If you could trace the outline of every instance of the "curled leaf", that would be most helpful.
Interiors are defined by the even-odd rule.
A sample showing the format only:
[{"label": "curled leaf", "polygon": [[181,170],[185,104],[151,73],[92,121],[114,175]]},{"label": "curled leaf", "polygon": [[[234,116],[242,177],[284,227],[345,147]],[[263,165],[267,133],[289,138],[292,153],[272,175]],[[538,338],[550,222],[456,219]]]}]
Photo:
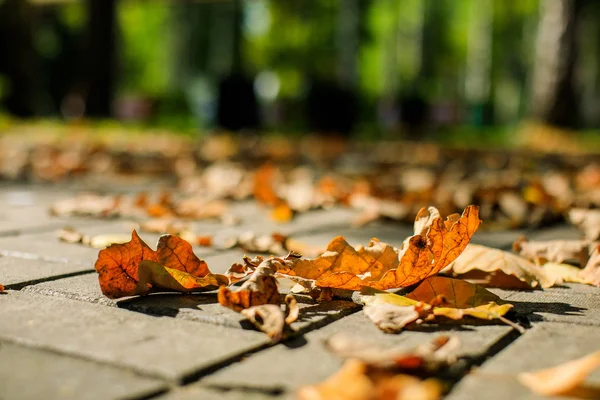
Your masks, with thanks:
[{"label": "curled leaf", "polygon": [[220,304],[239,312],[250,307],[268,304],[278,305],[281,304],[281,298],[277,286],[277,282],[274,276],[278,259],[270,258],[261,263],[254,271],[248,280],[236,291],[226,287],[220,287],[218,295],[218,300]]},{"label": "curled leaf", "polygon": [[519,374],[518,378],[520,382],[534,392],[541,395],[548,396],[557,396],[566,394],[580,386],[590,373],[600,367],[600,351],[596,352],[581,358],[567,362],[552,368]]},{"label": "curled leaf", "polygon": [[586,266],[581,272],[581,277],[589,281],[596,286],[600,286],[600,243],[594,249]]},{"label": "curled leaf", "polygon": [[554,280],[543,269],[524,258],[505,251],[474,244],[469,244],[460,256],[443,271],[454,276],[469,280],[473,278],[476,283],[491,287],[514,288],[534,288],[539,287],[546,288],[554,285]]},{"label": "curled leaf", "polygon": [[201,290],[213,290],[223,285],[230,284],[226,276],[218,274],[213,274],[209,273],[202,277],[193,275],[187,272],[181,270],[170,268],[152,261],[144,260],[138,265],[138,283],[137,294],[145,294],[149,291],[149,287],[173,290],[181,292],[189,292]]},{"label": "curled leaf", "polygon": [[138,267],[141,261],[146,260],[159,262],[159,258],[155,251],[146,245],[139,237],[134,229],[130,242],[123,244],[114,244],[100,251],[94,267],[99,274],[99,281],[103,294],[110,298],[117,298],[136,294],[138,289]]},{"label": "curled leaf", "polygon": [[468,206],[461,216],[454,214],[443,220],[435,208],[423,209],[419,212],[415,221],[415,235],[407,239],[399,250],[374,238],[368,246],[355,249],[349,245],[343,237],[337,237],[329,245],[325,253],[314,259],[299,259],[293,263],[281,265],[277,273],[293,278],[314,281],[316,286],[353,290],[366,286],[381,290],[405,287],[415,284],[430,276],[434,275],[458,257],[465,247],[481,222],[478,217],[478,207]]},{"label": "curled leaf", "polygon": [[265,304],[261,305],[255,306],[240,310],[240,313],[250,320],[251,323],[258,329],[266,333],[273,341],[278,342],[281,340],[285,324],[285,317],[283,312],[278,305],[270,304]]}]

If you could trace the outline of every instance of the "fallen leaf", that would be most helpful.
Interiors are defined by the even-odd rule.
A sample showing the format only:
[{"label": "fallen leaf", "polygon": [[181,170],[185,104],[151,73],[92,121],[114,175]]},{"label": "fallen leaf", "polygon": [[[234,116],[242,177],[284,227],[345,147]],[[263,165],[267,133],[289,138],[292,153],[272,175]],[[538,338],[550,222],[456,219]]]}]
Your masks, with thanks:
[{"label": "fallen leaf", "polygon": [[0,293],[5,293],[5,288],[4,286],[0,284]]},{"label": "fallen leaf", "polygon": [[440,383],[433,379],[424,380],[405,374],[400,374],[393,370],[372,367],[360,360],[347,360],[339,371],[323,382],[315,385],[300,387],[295,395],[298,400],[384,400],[388,399],[403,400],[436,400],[441,398],[442,387]]},{"label": "fallen leaf", "polygon": [[277,286],[277,281],[274,276],[277,269],[276,265],[281,259],[270,258],[265,260],[258,265],[248,280],[236,291],[226,287],[220,287],[218,294],[218,300],[221,305],[232,309],[238,312],[251,307],[267,304],[271,304],[279,306],[281,303],[281,298]]},{"label": "fallen leaf", "polygon": [[521,383],[535,393],[545,396],[554,396],[565,395],[579,387],[591,372],[600,367],[600,350],[584,357],[561,364],[552,368],[519,374],[518,378]]},{"label": "fallen leaf", "polygon": [[583,232],[585,239],[594,241],[595,240],[600,240],[600,209],[571,209],[569,212],[569,221],[576,226]]},{"label": "fallen leaf", "polygon": [[117,209],[119,199],[113,196],[102,196],[88,193],[84,193],[76,196],[76,197],[59,201],[53,204],[50,208],[50,214],[57,216],[77,216],[110,217],[116,217],[119,213]]},{"label": "fallen leaf", "polygon": [[467,316],[485,320],[498,319],[518,329],[517,325],[507,320],[503,316],[514,306],[504,302],[496,295],[477,285],[461,280],[438,276],[434,276],[426,279],[409,294],[405,296],[380,291],[364,290],[365,295],[360,295],[360,300],[365,304],[364,312],[379,328],[387,332],[399,332],[406,326],[414,322],[432,321],[437,317],[443,317],[455,320],[460,320]]},{"label": "fallen leaf", "polygon": [[122,244],[114,244],[100,251],[94,267],[99,274],[99,281],[103,294],[110,298],[115,298],[148,293],[150,289],[154,287],[166,289],[186,291],[205,289],[204,284],[210,287],[229,284],[229,279],[224,275],[212,274],[204,261],[193,254],[190,244],[178,237],[169,235],[162,236],[159,240],[157,252],[153,250],[142,241],[134,229],[130,242]]},{"label": "fallen leaf", "polygon": [[406,239],[399,250],[374,238],[368,246],[355,249],[349,245],[343,237],[337,237],[329,244],[325,253],[314,259],[297,259],[293,263],[281,264],[277,274],[295,279],[314,281],[316,286],[353,290],[359,290],[363,285],[382,290],[410,286],[436,274],[451,262],[455,260],[466,246],[480,223],[477,206],[468,206],[461,216],[454,214],[443,220],[435,208],[421,209],[415,221],[415,235]]},{"label": "fallen leaf", "polygon": [[586,275],[582,269],[568,264],[554,263],[545,263],[542,267],[546,274],[552,278],[556,284],[567,283],[571,283],[594,284],[594,280],[584,275]]},{"label": "fallen leaf", "polygon": [[193,275],[187,272],[180,270],[166,267],[153,261],[145,260],[138,265],[138,286],[135,294],[148,294],[149,287],[185,292],[213,290],[223,285],[229,284],[229,280],[223,275],[209,273],[202,277]]},{"label": "fallen leaf", "polygon": [[391,348],[366,342],[356,337],[350,336],[344,333],[339,333],[329,338],[325,343],[327,350],[343,358],[359,360],[369,365],[385,368],[394,367],[407,372],[413,370],[433,372],[444,366],[453,365],[457,360],[457,352],[460,347],[460,340],[455,336],[440,335],[428,342],[409,350],[401,348]]},{"label": "fallen leaf", "polygon": [[283,336],[285,328],[295,321],[296,321],[299,315],[299,308],[293,295],[287,294],[285,300],[286,308],[284,313],[278,305],[270,304],[266,304],[250,307],[239,312],[251,321],[251,323],[258,329],[264,332],[275,342],[279,342]]},{"label": "fallen leaf", "polygon": [[[469,243],[459,257],[442,272],[467,280],[474,278],[475,283],[490,287],[513,288],[534,288],[538,287],[547,288],[552,286],[556,282],[543,269],[524,258],[505,251],[484,246]],[[483,273],[476,274],[477,270]]]},{"label": "fallen leaf", "polygon": [[266,164],[255,170],[255,178],[253,192],[254,198],[261,203],[268,206],[278,206],[282,201],[276,193],[273,187],[278,178],[278,171],[272,164]]},{"label": "fallen leaf", "polygon": [[581,272],[581,276],[585,279],[591,281],[595,286],[600,286],[600,243],[594,249],[586,266]]},{"label": "fallen leaf", "polygon": [[270,214],[271,218],[276,222],[281,223],[286,223],[292,220],[294,213],[292,209],[285,203],[281,203],[273,208]]},{"label": "fallen leaf", "polygon": [[129,235],[123,234],[105,234],[103,235],[99,235],[88,237],[83,235],[82,243],[88,245],[93,248],[100,249],[106,248],[112,244],[120,244],[127,243],[130,239]]},{"label": "fallen leaf", "polygon": [[154,218],[141,223],[140,224],[140,230],[144,232],[164,234],[164,233],[176,235],[180,234],[182,232],[189,230],[189,224],[181,221],[176,220],[172,218]]},{"label": "fallen leaf", "polygon": [[529,241],[526,237],[521,237],[513,243],[513,250],[522,256],[533,261],[538,265],[542,265],[548,262],[562,263],[566,261],[573,261],[583,266],[587,264],[594,242],[586,240],[562,240],[540,241]]},{"label": "fallen leaf", "polygon": [[80,243],[84,242],[89,242],[89,237],[87,237],[78,231],[74,227],[66,226],[57,231],[56,233],[60,241],[72,244]]}]

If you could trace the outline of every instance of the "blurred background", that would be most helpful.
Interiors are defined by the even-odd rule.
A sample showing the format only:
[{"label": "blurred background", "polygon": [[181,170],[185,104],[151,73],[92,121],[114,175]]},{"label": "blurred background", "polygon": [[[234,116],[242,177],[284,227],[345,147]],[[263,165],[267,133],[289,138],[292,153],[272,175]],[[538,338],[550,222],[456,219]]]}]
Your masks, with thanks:
[{"label": "blurred background", "polygon": [[382,137],[422,138],[454,130],[486,130],[491,136],[527,120],[563,128],[595,131],[600,125],[600,1],[586,0],[227,0],[0,0],[0,113],[19,118],[37,117],[76,120],[83,118],[116,119],[123,122],[180,129],[253,132],[272,131],[288,133],[311,132]]}]

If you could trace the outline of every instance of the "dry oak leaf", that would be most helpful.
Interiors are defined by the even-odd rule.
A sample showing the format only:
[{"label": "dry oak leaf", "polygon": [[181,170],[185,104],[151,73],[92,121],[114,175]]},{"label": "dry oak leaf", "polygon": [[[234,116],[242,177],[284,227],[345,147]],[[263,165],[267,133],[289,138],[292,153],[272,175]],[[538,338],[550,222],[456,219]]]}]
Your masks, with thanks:
[{"label": "dry oak leaf", "polygon": [[568,214],[570,222],[578,227],[579,230],[583,232],[585,239],[592,240],[600,240],[600,209],[571,209]]},{"label": "dry oak leaf", "polygon": [[587,276],[582,269],[568,264],[560,263],[549,263],[543,264],[542,268],[546,274],[552,278],[555,284],[570,283],[595,284],[593,278]]},{"label": "dry oak leaf", "polygon": [[552,368],[519,374],[518,378],[520,382],[534,392],[544,396],[554,396],[576,394],[577,389],[594,391],[595,396],[585,398],[597,398],[600,393],[600,389],[596,388],[595,389],[582,387],[582,384],[589,374],[600,367],[600,350],[584,357],[561,364]]},{"label": "dry oak leaf", "polygon": [[[178,237],[169,235],[162,236],[159,240],[157,251],[152,250],[147,244],[142,241],[134,229],[130,242],[122,244],[114,244],[100,251],[94,267],[99,274],[99,281],[103,294],[110,298],[117,298],[126,296],[146,294],[153,287],[182,291],[192,291],[200,289],[207,289],[229,284],[229,280],[225,275],[211,274],[205,262],[199,259],[193,252],[190,244]],[[197,278],[203,278],[208,286],[200,287]]]},{"label": "dry oak leaf", "polygon": [[437,276],[425,279],[413,292],[406,296],[369,290],[362,291],[367,295],[361,295],[360,300],[365,304],[364,311],[371,321],[383,331],[393,333],[401,331],[404,327],[412,323],[419,323],[433,320],[437,317],[443,317],[455,320],[460,320],[467,316],[487,320],[498,319],[518,329],[517,326],[503,317],[513,306],[505,303],[497,296],[481,287],[466,281]]},{"label": "dry oak leaf", "polygon": [[399,250],[374,238],[368,246],[356,249],[349,245],[343,237],[338,237],[331,241],[325,253],[314,259],[299,259],[292,263],[280,264],[278,274],[298,280],[313,280],[316,286],[352,290],[360,290],[363,285],[381,290],[405,287],[415,284],[428,277],[436,274],[460,255],[481,222],[478,217],[478,207],[469,205],[461,215],[455,214],[448,216],[445,221],[440,217],[438,211],[433,207],[421,209],[416,218],[414,226],[415,235],[406,239]]},{"label": "dry oak leaf", "polygon": [[5,293],[5,288],[4,286],[0,284],[0,293]]},{"label": "dry oak leaf", "polygon": [[555,280],[543,269],[524,258],[508,252],[476,244],[469,244],[457,259],[446,268],[443,272],[485,286],[513,289],[526,288],[548,288],[554,284]]},{"label": "dry oak leaf", "polygon": [[433,379],[421,380],[413,376],[398,373],[392,369],[386,369],[373,367],[361,361],[352,359],[346,361],[340,370],[323,382],[315,385],[300,387],[296,395],[296,399],[301,400],[385,400],[389,399],[402,400],[436,400],[441,398],[442,387],[440,383]]}]

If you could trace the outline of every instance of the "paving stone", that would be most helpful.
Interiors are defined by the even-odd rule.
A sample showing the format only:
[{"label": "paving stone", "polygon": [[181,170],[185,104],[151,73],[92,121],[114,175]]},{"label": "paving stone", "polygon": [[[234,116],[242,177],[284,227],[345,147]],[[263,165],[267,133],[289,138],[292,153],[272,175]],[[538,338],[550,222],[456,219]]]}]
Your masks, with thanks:
[{"label": "paving stone", "polygon": [[0,236],[13,235],[38,229],[52,229],[58,227],[65,222],[48,214],[48,207],[54,202],[71,196],[71,192],[66,189],[55,189],[49,190],[43,187],[35,187],[23,185],[0,185],[0,204],[2,204],[0,211]]},{"label": "paving stone", "polygon": [[[482,367],[473,371],[455,386],[447,398],[449,400],[466,400],[482,398],[491,400],[522,399],[533,400],[568,399],[574,397],[544,397],[536,395],[518,383],[515,376],[518,373],[553,367],[561,363],[569,361],[599,350],[600,346],[596,339],[600,333],[599,327],[550,323],[541,323],[536,325],[504,350],[483,364]],[[600,370],[596,370],[586,381],[587,384],[596,388],[596,397],[587,398],[600,398]]]},{"label": "paving stone", "polygon": [[200,385],[194,385],[185,387],[173,389],[173,390],[157,398],[161,400],[210,400],[214,399],[233,400],[278,400],[289,397],[281,393],[272,393],[260,391],[244,390],[226,390],[207,387],[204,387]]},{"label": "paving stone", "polygon": [[[216,292],[197,294],[183,294],[171,293],[121,299],[115,300],[105,297],[101,292],[96,273],[83,275],[51,281],[25,287],[22,291],[28,293],[34,293],[83,301],[127,309],[149,315],[170,317],[187,320],[216,324],[236,328],[241,328],[255,330],[252,326],[242,315],[220,305],[217,300]],[[293,324],[293,328],[299,330],[307,329],[314,324],[318,325],[329,322],[348,314],[359,306],[349,301],[336,301],[328,303],[316,304],[310,298],[298,296],[301,311],[299,321]]]},{"label": "paving stone", "polygon": [[69,357],[40,349],[30,348],[7,342],[0,341],[0,357],[3,361],[0,365],[0,399],[60,399],[93,400],[116,399],[140,397],[158,393],[166,389],[165,383],[158,380],[140,376],[129,370],[109,366],[78,358]]},{"label": "paving stone", "polygon": [[159,318],[116,308],[67,299],[13,291],[7,291],[6,295],[0,296],[0,339],[34,347],[38,347],[132,369],[138,372],[171,380],[176,380],[221,363],[233,357],[238,357],[245,352],[255,350],[269,343],[269,339],[261,332],[238,330],[212,324],[203,324],[172,318]]},{"label": "paving stone", "polygon": [[562,224],[552,226],[550,227],[544,228],[529,232],[525,235],[531,240],[538,240],[542,241],[549,240],[574,240],[581,239],[582,235],[580,231],[572,225]]},{"label": "paving stone", "polygon": [[550,321],[555,322],[573,323],[600,326],[600,288],[595,288],[597,293],[581,293],[573,292],[568,289],[558,290],[532,291],[503,291],[507,294],[500,294],[501,298],[513,304],[514,304],[516,313],[525,317],[532,322]]},{"label": "paving stone", "polygon": [[0,281],[4,286],[25,284],[29,282],[33,282],[58,276],[72,274],[90,270],[89,266],[80,264],[64,262],[53,262],[37,259],[31,259],[6,256],[0,256]]},{"label": "paving stone", "polygon": [[[28,258],[37,258],[53,261],[80,263],[92,266],[96,261],[99,249],[94,248],[80,244],[74,244],[62,242],[58,239],[57,233],[53,230],[47,232],[5,237],[0,237],[0,255],[5,255]],[[68,224],[62,224],[73,226],[82,233],[90,236],[115,234],[124,235],[130,235],[134,226],[131,221],[93,221],[79,219],[81,220],[70,220]],[[156,234],[140,233],[140,237],[151,247],[155,249],[160,235]],[[194,251],[198,256],[215,253],[214,249],[203,247],[194,247]]]},{"label": "paving stone", "polygon": [[218,387],[238,389],[251,388],[264,390],[293,392],[298,386],[320,382],[336,372],[342,364],[342,359],[327,352],[323,340],[337,333],[344,333],[365,341],[376,343],[386,348],[397,347],[409,349],[428,341],[441,333],[458,335],[461,341],[463,355],[474,356],[481,355],[490,347],[512,331],[511,327],[499,325],[462,327],[443,325],[433,332],[424,329],[420,331],[405,331],[397,335],[385,334],[375,327],[362,312],[358,312],[303,336],[291,339],[274,347],[262,351],[202,379],[200,384]]}]

